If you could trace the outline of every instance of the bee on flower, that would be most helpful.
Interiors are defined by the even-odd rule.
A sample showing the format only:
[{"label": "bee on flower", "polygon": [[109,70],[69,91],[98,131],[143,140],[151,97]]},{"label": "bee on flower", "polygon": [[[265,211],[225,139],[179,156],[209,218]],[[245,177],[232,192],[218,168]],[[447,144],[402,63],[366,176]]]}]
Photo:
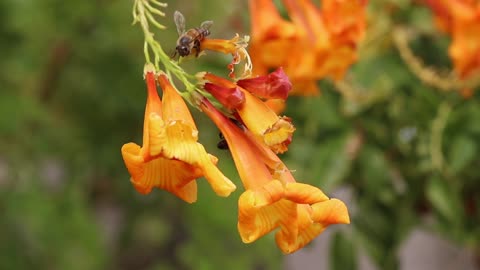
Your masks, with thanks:
[{"label": "bee on flower", "polygon": [[198,58],[200,51],[200,45],[204,38],[210,34],[209,28],[213,25],[213,21],[204,21],[199,27],[190,29],[185,32],[185,19],[182,13],[175,11],[174,16],[174,20],[179,36],[173,57],[178,53],[179,56],[184,57],[190,55],[193,51]]},{"label": "bee on flower", "polygon": [[[174,16],[179,36],[175,53],[182,57],[208,50],[233,55],[233,61],[227,65],[230,72],[228,79],[203,70],[195,76],[188,74],[173,60],[165,54],[149,29],[149,22],[159,28],[163,27],[148,12],[161,15],[161,11],[153,12],[148,0],[135,0],[134,18],[141,23],[145,35],[145,77],[147,88],[147,98],[144,119],[142,146],[132,142],[123,145],[121,152],[133,186],[139,193],[148,194],[155,188],[165,190],[191,204],[197,200],[197,178],[204,177],[218,196],[227,197],[236,189],[236,185],[218,169],[216,157],[208,153],[202,144],[198,142],[198,130],[185,101],[204,112],[220,129],[223,143],[217,146],[230,150],[241,181],[245,189],[238,201],[238,230],[244,243],[250,243],[277,228],[276,243],[285,254],[295,252],[307,244],[332,224],[348,224],[350,220],[347,208],[343,202],[337,199],[329,199],[319,188],[297,182],[290,171],[276,154],[287,152],[295,129],[290,118],[278,115],[270,106],[271,101],[286,100],[293,86],[283,67],[278,67],[275,71],[258,76],[252,76],[252,61],[246,49],[249,38],[237,35],[230,40],[208,38],[211,21],[203,22],[200,27],[185,31],[185,18],[177,11]],[[180,91],[171,83],[174,78],[184,85],[184,91]],[[244,70],[238,76],[234,66],[245,62]],[[160,98],[157,87],[163,92]],[[160,64],[167,70],[161,71]]]}]

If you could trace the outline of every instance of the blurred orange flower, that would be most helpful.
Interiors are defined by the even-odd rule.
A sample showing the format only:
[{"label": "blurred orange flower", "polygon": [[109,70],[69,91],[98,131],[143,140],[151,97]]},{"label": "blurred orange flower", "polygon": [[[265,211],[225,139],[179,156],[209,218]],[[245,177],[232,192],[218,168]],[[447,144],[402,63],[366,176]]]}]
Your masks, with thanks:
[{"label": "blurred orange flower", "polygon": [[143,143],[142,147],[134,143],[126,143],[121,150],[125,164],[131,176],[131,181],[137,191],[143,194],[148,194],[155,187],[169,191],[185,201],[191,203],[197,200],[197,187],[195,179],[204,176],[219,196],[227,196],[236,189],[235,185],[226,177],[221,172],[216,166],[217,158],[207,153],[203,146],[198,141],[198,131],[191,115],[184,101],[170,83],[164,74],[159,75],[158,81],[163,91],[163,104],[158,95],[155,76],[153,72],[146,72],[146,80],[148,93],[144,124]]},{"label": "blurred orange flower", "polygon": [[320,190],[313,186],[296,182],[288,169],[273,152],[247,130],[242,130],[219,111],[208,101],[208,100],[204,99],[199,106],[208,115],[219,128],[227,141],[241,179],[246,190],[239,198],[238,207],[238,229],[243,242],[248,243],[255,241],[264,235],[278,228],[276,239],[277,244],[283,253],[292,253],[306,245],[331,224],[346,223],[350,222],[347,208],[342,201],[335,199],[330,199]]},{"label": "blurred orange flower", "polygon": [[461,78],[466,78],[472,74],[472,72],[480,68],[480,1],[476,0],[425,0],[426,4],[432,9],[435,15],[435,21],[438,28],[452,36],[452,43],[449,48],[449,54],[454,63],[454,69]]},{"label": "blurred orange flower", "polygon": [[249,0],[251,19],[251,34],[252,38],[249,51],[252,59],[254,74],[265,75],[271,68],[283,67],[293,84],[293,94],[308,95],[318,94],[317,80],[327,77],[339,79],[343,76],[346,70],[357,58],[356,46],[365,34],[365,12],[366,0],[323,0],[321,10],[309,0],[283,0],[291,21],[286,20],[281,17],[272,0]]},{"label": "blurred orange flower", "polygon": [[[288,95],[291,88],[291,83],[281,69],[266,76],[240,80],[236,84],[230,81],[210,73],[202,74],[202,80],[206,81],[204,88],[208,91],[225,107],[230,109],[237,115],[239,119],[253,134],[259,138],[276,153],[282,153],[288,150],[288,146],[292,140],[293,133],[295,130],[290,118],[283,116],[278,116],[276,112],[269,108],[258,96],[285,99]],[[247,88],[240,87],[241,84]]]}]

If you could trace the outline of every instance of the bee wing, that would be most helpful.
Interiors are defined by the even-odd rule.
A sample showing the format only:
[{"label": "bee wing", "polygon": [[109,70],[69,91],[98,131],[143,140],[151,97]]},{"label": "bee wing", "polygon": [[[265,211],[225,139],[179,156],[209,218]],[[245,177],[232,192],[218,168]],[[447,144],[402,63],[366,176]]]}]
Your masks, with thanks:
[{"label": "bee wing", "polygon": [[207,30],[213,25],[213,21],[209,20],[207,21],[205,21],[201,23],[200,27]]},{"label": "bee wing", "polygon": [[180,11],[175,11],[174,14],[174,20],[177,30],[178,34],[181,35],[185,32],[185,18],[182,13],[178,12]]}]

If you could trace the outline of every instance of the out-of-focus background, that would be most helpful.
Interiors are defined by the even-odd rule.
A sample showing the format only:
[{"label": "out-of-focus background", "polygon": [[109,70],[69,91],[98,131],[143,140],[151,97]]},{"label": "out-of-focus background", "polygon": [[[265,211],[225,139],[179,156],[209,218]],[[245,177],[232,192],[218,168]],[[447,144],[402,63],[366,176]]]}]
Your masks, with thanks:
[{"label": "out-of-focus background", "polygon": [[[132,1],[36,0],[7,0],[0,3],[0,269],[341,269],[480,269],[480,155],[480,95],[473,90],[445,92],[427,84],[409,69],[400,55],[391,35],[395,25],[405,25],[422,33],[408,42],[412,51],[428,65],[444,71],[453,69],[447,52],[451,39],[435,28],[430,9],[414,0],[369,0],[367,37],[361,46],[358,61],[346,75],[349,85],[358,95],[347,97],[328,80],[319,81],[322,92],[318,97],[289,97],[285,114],[291,117],[297,129],[289,151],[283,158],[299,180],[318,186],[326,193],[347,201],[353,224],[331,227],[307,248],[286,257],[276,248],[273,233],[249,245],[241,243],[236,226],[236,207],[239,190],[228,199],[216,197],[204,180],[199,181],[199,201],[190,206],[165,191],[155,190],[147,196],[139,195],[131,185],[120,154],[120,147],[131,140],[140,144],[146,95],[142,74],[144,61],[142,32],[138,26],[131,26]],[[172,16],[174,10],[180,10],[187,18],[187,27],[198,26],[203,20],[213,20],[212,37],[230,38],[236,33],[249,34],[249,15],[246,1],[197,0],[193,1],[169,1],[164,23],[169,29],[156,32],[156,37],[168,52],[173,52],[177,36]],[[209,151],[220,158],[219,165],[230,178],[240,183],[228,152],[217,149],[218,131],[204,116],[193,110],[200,132],[200,139]],[[209,70],[227,76],[226,64],[231,60],[226,56],[210,53],[184,65],[191,72]]]}]

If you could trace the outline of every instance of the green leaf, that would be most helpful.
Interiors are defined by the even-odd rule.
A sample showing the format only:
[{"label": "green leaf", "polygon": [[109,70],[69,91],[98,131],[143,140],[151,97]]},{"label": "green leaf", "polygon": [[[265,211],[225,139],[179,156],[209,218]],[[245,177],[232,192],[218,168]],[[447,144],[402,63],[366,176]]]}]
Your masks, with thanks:
[{"label": "green leaf", "polygon": [[388,204],[392,203],[393,197],[393,187],[391,183],[390,174],[387,161],[386,161],[381,149],[370,145],[366,145],[362,150],[359,161],[362,169],[363,185],[363,189],[370,194],[375,194],[374,196],[380,199],[384,203]]},{"label": "green leaf", "polygon": [[477,150],[477,146],[474,140],[467,136],[457,136],[454,140],[450,148],[450,152],[448,156],[449,158],[449,166],[453,174],[457,174],[467,166],[475,158]]},{"label": "green leaf", "polygon": [[353,245],[352,240],[345,236],[345,234],[341,232],[337,232],[334,236],[332,241],[330,257],[330,269],[335,270],[345,270],[347,269],[352,270],[357,269],[357,259],[356,250]]},{"label": "green leaf", "polygon": [[352,160],[349,155],[348,151],[346,151],[346,146],[348,143],[351,136],[340,135],[342,136],[330,138],[318,146],[316,152],[311,155],[315,157],[312,162],[311,169],[309,170],[310,174],[320,181],[319,184],[324,190],[331,190],[336,186],[338,186],[351,170],[352,164]]},{"label": "green leaf", "polygon": [[462,208],[458,196],[453,187],[450,186],[448,182],[443,179],[437,178],[432,178],[427,185],[426,190],[426,195],[432,206],[440,215],[450,222],[457,224],[461,218]]}]

